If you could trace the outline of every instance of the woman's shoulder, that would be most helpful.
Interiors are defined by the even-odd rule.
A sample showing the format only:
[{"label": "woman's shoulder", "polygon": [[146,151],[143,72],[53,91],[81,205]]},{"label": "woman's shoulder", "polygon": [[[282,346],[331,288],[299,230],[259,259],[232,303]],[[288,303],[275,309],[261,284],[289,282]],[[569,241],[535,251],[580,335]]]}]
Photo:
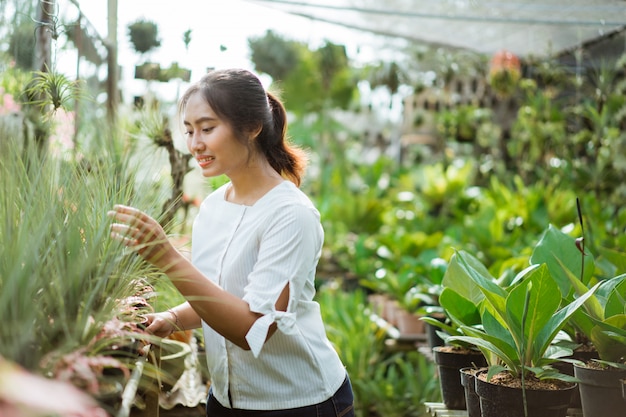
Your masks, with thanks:
[{"label": "woman's shoulder", "polygon": [[291,181],[286,180],[273,189],[260,201],[265,208],[271,207],[276,208],[281,207],[308,208],[317,211],[314,204],[308,196]]}]

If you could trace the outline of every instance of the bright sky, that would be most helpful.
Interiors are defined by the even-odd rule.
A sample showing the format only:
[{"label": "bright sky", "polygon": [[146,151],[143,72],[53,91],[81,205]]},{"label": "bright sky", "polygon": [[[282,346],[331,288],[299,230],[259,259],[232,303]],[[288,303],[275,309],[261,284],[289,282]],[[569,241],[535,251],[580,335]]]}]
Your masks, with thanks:
[{"label": "bright sky", "polygon": [[[220,1],[180,0],[118,0],[118,39],[119,45],[118,60],[123,69],[121,84],[127,96],[139,94],[145,87],[145,82],[133,80],[135,64],[140,63],[141,57],[133,51],[128,39],[127,28],[129,24],[141,18],[155,22],[159,28],[161,47],[150,55],[150,60],[167,67],[173,62],[192,70],[192,80],[197,79],[209,67],[241,67],[254,70],[249,60],[248,38],[262,35],[270,29],[286,38],[306,42],[312,47],[317,47],[326,39],[347,46],[349,55],[354,59],[368,55],[368,46],[360,44],[369,37],[362,33],[321,22],[317,22],[251,3],[237,0]],[[107,34],[107,1],[78,0],[84,14],[104,38]],[[192,30],[189,52],[184,49],[183,34],[188,29]],[[163,93],[174,97],[167,97],[175,100],[176,91]],[[164,88],[176,89],[175,82]],[[227,47],[225,51],[220,50],[221,45]]]}]

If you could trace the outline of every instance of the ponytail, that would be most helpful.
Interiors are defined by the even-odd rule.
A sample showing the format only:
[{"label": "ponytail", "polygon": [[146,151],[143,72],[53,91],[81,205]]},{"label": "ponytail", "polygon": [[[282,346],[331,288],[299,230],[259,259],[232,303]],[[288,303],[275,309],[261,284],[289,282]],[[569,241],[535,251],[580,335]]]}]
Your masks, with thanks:
[{"label": "ponytail", "polygon": [[284,106],[276,96],[268,92],[267,97],[272,118],[272,126],[264,126],[258,138],[258,144],[260,148],[270,164],[275,170],[298,186],[299,186],[307,164],[307,156],[305,151],[289,142],[287,135],[287,115]]}]

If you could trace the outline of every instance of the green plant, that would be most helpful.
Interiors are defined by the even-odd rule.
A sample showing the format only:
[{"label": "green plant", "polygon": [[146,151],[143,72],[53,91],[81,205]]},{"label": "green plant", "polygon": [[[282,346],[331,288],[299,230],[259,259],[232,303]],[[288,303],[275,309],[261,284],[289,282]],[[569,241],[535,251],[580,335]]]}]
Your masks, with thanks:
[{"label": "green plant", "polygon": [[[73,381],[75,376],[62,364],[77,365],[74,370],[82,369],[79,362],[92,368],[95,377],[80,378],[92,393],[105,385],[93,385],[106,369],[128,369],[134,363],[120,360],[116,346],[131,344],[143,336],[135,324],[137,318],[122,301],[135,294],[137,278],[142,277],[149,279],[155,274],[135,257],[125,253],[109,237],[110,222],[106,214],[113,204],[123,201],[148,206],[155,203],[143,201],[145,193],[128,162],[103,141],[98,147],[98,158],[92,156],[88,160],[58,159],[52,156],[42,157],[32,144],[23,151],[10,147],[0,156],[0,234],[4,237],[0,242],[0,314],[4,324],[0,328],[0,356],[34,373]],[[104,330],[111,329],[121,330],[112,337],[98,337]]]},{"label": "green plant", "polygon": [[33,79],[26,89],[25,93],[28,99],[27,104],[35,105],[40,110],[46,110],[50,104],[52,108],[52,112],[62,109],[68,110],[71,103],[80,98],[87,98],[81,88],[81,84],[79,80],[70,81],[65,75],[54,70],[48,70],[44,72],[40,71],[34,72]]},{"label": "green plant", "polygon": [[[558,285],[559,293],[565,304],[575,297],[588,292],[590,287],[597,287],[597,291],[585,302],[583,308],[570,319],[570,325],[573,330],[571,337],[575,343],[582,344],[589,342],[598,352],[600,360],[609,363],[626,363],[626,275],[626,254],[615,250],[601,249],[601,258],[596,262],[591,252],[584,246],[584,236],[577,239],[551,226],[545,233],[535,249],[531,258],[535,262],[545,262]],[[598,271],[607,270],[615,275],[605,277],[599,276]]]},{"label": "green plant", "polygon": [[319,289],[316,298],[320,304],[329,339],[336,349],[344,364],[353,384],[355,399],[356,414],[365,417],[368,409],[373,405],[373,400],[362,388],[361,381],[371,380],[377,367],[382,362],[384,345],[385,331],[377,327],[367,314],[365,295],[364,291],[345,292],[339,286],[325,285]]},{"label": "green plant", "polygon": [[505,289],[497,284],[491,276],[485,274],[485,268],[476,267],[478,260],[468,261],[468,254],[457,252],[450,262],[458,265],[457,273],[449,277],[461,286],[470,283],[477,286],[485,298],[481,307],[481,327],[467,325],[449,312],[451,318],[459,323],[462,330],[467,336],[453,336],[451,340],[460,340],[477,346],[484,354],[489,364],[489,378],[504,369],[523,381],[529,372],[541,379],[548,378],[569,379],[569,376],[561,375],[548,365],[558,358],[572,353],[565,348],[557,349],[553,343],[560,330],[566,325],[568,320],[596,290],[597,286],[590,289],[567,305],[561,306],[561,299],[556,282],[551,276],[545,263],[532,265],[517,276],[514,284]]},{"label": "green plant", "polygon": [[370,319],[364,290],[346,291],[335,282],[321,286],[315,298],[320,304],[329,339],[333,343],[346,367],[354,389],[356,416],[367,417],[373,413],[386,416],[419,416],[423,402],[438,400],[438,383],[432,376],[434,372],[433,364],[427,362],[425,358],[416,352],[410,355],[388,354],[385,349],[384,342],[387,333]]},{"label": "green plant", "polygon": [[435,402],[440,401],[440,391],[437,379],[432,377],[436,372],[434,364],[416,350],[405,353],[396,353],[384,359],[381,363],[377,364],[370,379],[357,382],[359,390],[371,400],[374,407],[373,412],[377,415],[388,417],[417,417],[430,415],[422,405],[426,402]]},{"label": "green plant", "polygon": [[[463,340],[453,338],[453,336],[463,336],[467,335],[463,332],[461,323],[466,326],[478,326],[481,322],[479,307],[481,301],[485,298],[480,296],[481,300],[471,301],[450,288],[445,286],[446,284],[444,279],[444,286],[438,299],[441,308],[446,319],[445,322],[434,317],[425,316],[420,319],[442,330],[438,331],[438,335],[449,345],[471,348],[473,345]],[[450,269],[456,266],[451,264]],[[476,295],[483,295],[480,292]]]},{"label": "green plant", "polygon": [[128,25],[128,33],[129,39],[135,50],[137,52],[142,55],[161,46],[161,42],[158,38],[158,32],[159,30],[157,24],[151,21],[143,19],[140,19]]}]

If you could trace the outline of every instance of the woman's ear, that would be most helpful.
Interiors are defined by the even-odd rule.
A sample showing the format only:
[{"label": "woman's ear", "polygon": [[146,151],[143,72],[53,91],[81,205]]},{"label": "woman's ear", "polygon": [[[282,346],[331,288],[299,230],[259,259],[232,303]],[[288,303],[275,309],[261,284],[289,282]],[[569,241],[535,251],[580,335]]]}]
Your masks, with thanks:
[{"label": "woman's ear", "polygon": [[250,140],[252,140],[256,139],[261,132],[263,127],[260,123],[257,127],[252,129],[248,132]]}]

